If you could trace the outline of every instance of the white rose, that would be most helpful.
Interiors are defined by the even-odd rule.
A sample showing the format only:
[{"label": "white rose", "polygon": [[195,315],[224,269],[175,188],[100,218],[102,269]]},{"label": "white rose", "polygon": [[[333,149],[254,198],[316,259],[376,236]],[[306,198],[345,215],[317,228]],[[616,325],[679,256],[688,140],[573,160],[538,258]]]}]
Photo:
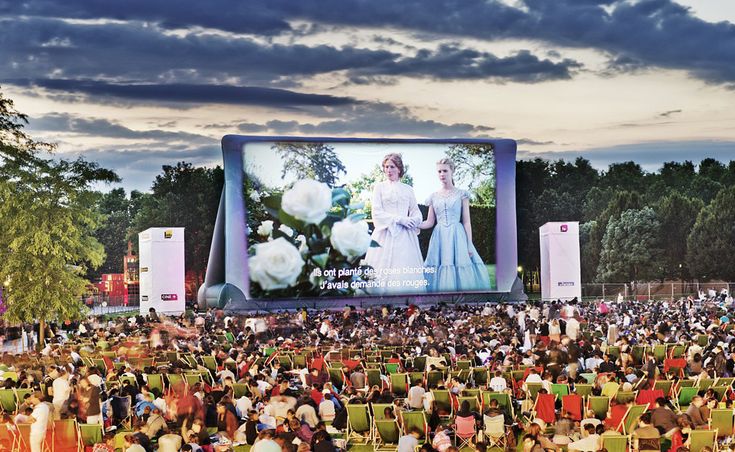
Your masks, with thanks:
[{"label": "white rose", "polygon": [[364,255],[368,251],[371,241],[367,221],[359,221],[343,220],[334,224],[332,228],[330,240],[331,244],[343,255],[350,259]]},{"label": "white rose", "polygon": [[307,241],[305,236],[303,234],[296,237],[296,240],[299,244],[299,251],[302,255],[302,256],[306,254],[309,250],[307,245]]},{"label": "white rose", "polygon": [[257,229],[257,233],[262,236],[270,236],[273,230],[273,226],[274,222],[271,220],[265,220],[259,225]]},{"label": "white rose", "polygon": [[278,229],[285,234],[290,237],[292,237],[294,232],[293,229],[284,224],[281,224]]},{"label": "white rose", "polygon": [[299,252],[286,238],[281,237],[270,242],[254,245],[256,254],[249,259],[249,276],[252,281],[256,282],[265,290],[283,289],[294,285],[304,266],[304,262]]},{"label": "white rose", "polygon": [[283,211],[296,218],[308,224],[319,224],[326,216],[328,211],[332,206],[332,196],[331,191],[326,184],[309,179],[304,179],[296,182],[291,190],[289,190],[283,194],[281,207]]},{"label": "white rose", "polygon": [[259,193],[256,191],[252,191],[250,194],[250,199],[256,203],[261,201],[261,197]]}]

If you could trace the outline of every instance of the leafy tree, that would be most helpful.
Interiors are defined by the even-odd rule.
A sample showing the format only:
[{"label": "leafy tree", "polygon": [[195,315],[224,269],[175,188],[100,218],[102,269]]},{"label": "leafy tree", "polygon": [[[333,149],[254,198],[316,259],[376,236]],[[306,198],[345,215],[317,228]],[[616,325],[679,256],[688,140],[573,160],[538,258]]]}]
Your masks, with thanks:
[{"label": "leafy tree", "polygon": [[454,163],[456,168],[454,174],[457,184],[467,186],[470,191],[474,193],[475,189],[480,185],[489,183],[493,188],[495,185],[495,168],[494,155],[492,146],[484,144],[456,144],[448,146],[447,155]]},{"label": "leafy tree", "polygon": [[224,182],[224,173],[220,167],[213,168],[193,167],[191,163],[180,162],[175,166],[163,166],[163,172],[157,176],[152,186],[152,193],[137,195],[132,202],[136,211],[129,234],[130,239],[136,244],[139,232],[151,227],[185,227],[185,256],[186,268],[195,278],[196,290],[203,283],[221,192]]},{"label": "leafy tree", "polygon": [[643,170],[640,165],[631,161],[609,165],[608,171],[603,174],[601,181],[603,186],[612,188],[616,190],[635,191],[640,193],[645,191],[646,181],[646,174]]},{"label": "leafy tree", "polygon": [[661,269],[659,262],[661,252],[659,238],[660,223],[656,217],[655,211],[649,207],[638,210],[632,209],[624,211],[619,218],[609,222],[603,241],[597,275],[599,281],[623,281],[655,278],[661,274]]},{"label": "leafy tree", "polygon": [[281,176],[285,178],[287,174],[292,174],[298,179],[310,178],[325,183],[330,187],[334,187],[341,173],[346,173],[346,169],[336,153],[333,146],[323,143],[312,143],[280,142],[275,144],[270,148],[285,160]]},{"label": "leafy tree", "polygon": [[88,268],[95,268],[102,264],[105,254],[102,246],[93,235],[103,218],[94,207],[98,194],[89,189],[92,183],[119,180],[114,173],[82,159],[72,161],[43,159],[40,153],[53,151],[53,145],[33,140],[23,130],[28,118],[14,109],[13,102],[0,94],[0,200],[0,228],[4,231],[0,236],[0,280],[6,284],[4,295],[7,304],[6,319],[17,322],[40,322],[39,344],[43,344],[46,321],[80,318],[85,311],[80,299],[88,283],[84,276]]},{"label": "leafy tree", "polygon": [[698,174],[693,177],[690,184],[690,190],[689,192],[690,196],[701,199],[705,203],[709,203],[719,192],[723,188],[723,184],[717,181]]},{"label": "leafy tree", "polygon": [[539,220],[534,212],[535,201],[540,197],[551,178],[549,162],[539,158],[531,160],[522,160],[516,163],[516,206],[518,230],[517,234],[518,240],[519,264],[529,271],[539,268],[538,228],[535,222]]},{"label": "leafy tree", "polygon": [[98,241],[104,245],[106,253],[106,259],[97,271],[88,275],[95,278],[104,273],[121,273],[123,268],[123,258],[127,254],[128,230],[131,224],[130,203],[123,188],[116,188],[101,196],[97,203],[98,211],[105,216],[105,220],[95,234]]},{"label": "leafy tree", "polygon": [[664,274],[670,276],[675,275],[680,278],[687,276],[688,268],[683,265],[686,261],[687,239],[698,215],[704,204],[700,199],[686,197],[676,191],[661,200],[655,208],[661,227],[659,234],[660,243],[666,243],[662,255],[662,265],[664,269]]},{"label": "leafy tree", "polygon": [[690,161],[686,161],[682,163],[672,161],[670,162],[665,162],[660,171],[660,178],[665,185],[667,187],[683,193],[687,191],[692,179],[696,175],[694,164]]},{"label": "leafy tree", "polygon": [[731,186],[720,191],[711,203],[702,209],[699,213],[687,241],[687,260],[691,272],[694,277],[706,280],[711,279],[723,279],[731,282],[735,276],[735,186]]},{"label": "leafy tree", "polygon": [[727,177],[727,169],[724,164],[717,160],[713,158],[705,158],[700,162],[698,174],[701,176],[709,179],[716,182],[724,182]]}]

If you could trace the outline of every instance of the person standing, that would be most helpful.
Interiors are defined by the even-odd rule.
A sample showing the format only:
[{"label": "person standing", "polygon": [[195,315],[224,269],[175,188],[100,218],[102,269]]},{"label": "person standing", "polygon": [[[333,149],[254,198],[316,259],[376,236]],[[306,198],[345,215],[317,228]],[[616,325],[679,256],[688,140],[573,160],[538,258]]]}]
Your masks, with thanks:
[{"label": "person standing", "polygon": [[70,396],[71,392],[71,387],[68,378],[67,370],[61,366],[58,369],[58,376],[53,381],[52,386],[53,396],[52,403],[54,407],[54,419],[60,419],[61,413],[64,408],[66,403]]},{"label": "person standing", "polygon": [[368,289],[373,294],[397,294],[404,293],[417,294],[424,293],[426,289],[426,281],[422,272],[423,260],[417,234],[417,227],[423,220],[412,187],[399,181],[406,172],[400,154],[390,153],[383,158],[382,168],[387,180],[374,185],[372,200],[372,218],[375,228],[371,237],[380,246],[369,248],[365,256],[366,263],[374,269],[376,280],[380,283],[380,287]]},{"label": "person standing", "polygon": [[43,402],[43,394],[39,391],[35,391],[29,399],[30,404],[33,405],[33,410],[29,419],[27,420],[31,423],[30,434],[30,452],[41,452],[44,440],[46,435],[50,414],[50,410],[49,405]]},{"label": "person standing", "polygon": [[101,413],[100,394],[100,388],[90,383],[89,378],[84,378],[80,380],[80,392],[81,400],[86,411],[86,424],[102,424],[103,421]]},{"label": "person standing", "polygon": [[491,289],[491,284],[488,271],[479,254],[473,245],[469,203],[469,193],[454,186],[453,176],[455,169],[455,163],[449,158],[442,158],[436,164],[438,177],[442,186],[440,190],[433,193],[427,201],[429,209],[426,221],[417,226],[421,229],[434,228],[424,264],[427,269],[428,292],[482,291]]}]

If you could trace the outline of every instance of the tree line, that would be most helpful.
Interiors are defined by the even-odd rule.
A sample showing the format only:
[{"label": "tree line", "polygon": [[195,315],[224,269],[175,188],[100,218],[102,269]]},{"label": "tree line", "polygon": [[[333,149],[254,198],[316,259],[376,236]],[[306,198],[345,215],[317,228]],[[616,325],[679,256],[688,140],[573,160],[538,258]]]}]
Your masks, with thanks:
[{"label": "tree line", "polygon": [[726,164],[709,157],[699,162],[665,162],[656,172],[647,172],[638,164],[631,161],[611,164],[606,170],[598,171],[583,157],[571,162],[562,160],[552,161],[537,158],[518,162],[516,168],[519,262],[525,270],[536,271],[540,268],[538,227],[549,221],[580,221],[582,282],[622,282],[673,279],[735,281],[735,159]]}]

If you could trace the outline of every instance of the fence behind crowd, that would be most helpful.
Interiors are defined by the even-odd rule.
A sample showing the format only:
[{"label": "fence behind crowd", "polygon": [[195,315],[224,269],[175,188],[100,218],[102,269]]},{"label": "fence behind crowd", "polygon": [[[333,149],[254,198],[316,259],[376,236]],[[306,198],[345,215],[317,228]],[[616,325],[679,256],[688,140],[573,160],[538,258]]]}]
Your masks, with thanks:
[{"label": "fence behind crowd", "polygon": [[[614,300],[620,297],[624,299],[635,299],[640,301],[651,300],[677,299],[683,297],[693,296],[697,298],[701,292],[708,297],[719,295],[725,290],[727,294],[732,294],[732,289],[735,289],[735,282],[710,282],[706,283],[692,282],[640,282],[618,283],[582,283],[582,299],[601,299]],[[538,285],[531,287],[527,285],[526,290],[531,299],[540,299],[540,293]]]}]

